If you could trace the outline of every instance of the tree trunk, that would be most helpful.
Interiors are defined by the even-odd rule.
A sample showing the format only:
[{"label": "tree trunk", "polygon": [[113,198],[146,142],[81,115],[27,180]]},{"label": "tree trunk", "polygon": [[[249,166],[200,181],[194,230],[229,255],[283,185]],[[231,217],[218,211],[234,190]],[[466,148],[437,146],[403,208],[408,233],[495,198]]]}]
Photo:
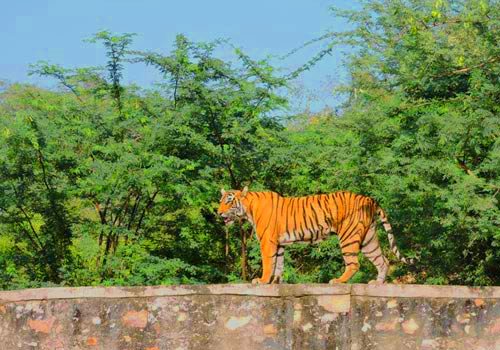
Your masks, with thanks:
[{"label": "tree trunk", "polygon": [[246,282],[248,277],[247,258],[247,250],[246,233],[244,229],[241,224],[241,220],[240,219],[240,224],[241,244],[241,261],[242,279]]},{"label": "tree trunk", "polygon": [[229,254],[229,230],[226,226],[225,235],[225,257],[228,258]]}]

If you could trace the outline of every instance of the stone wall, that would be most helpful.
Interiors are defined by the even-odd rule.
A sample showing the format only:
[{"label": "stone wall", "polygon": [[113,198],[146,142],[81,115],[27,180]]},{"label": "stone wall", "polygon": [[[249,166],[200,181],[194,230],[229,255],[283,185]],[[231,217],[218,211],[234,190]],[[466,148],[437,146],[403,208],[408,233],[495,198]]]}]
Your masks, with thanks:
[{"label": "stone wall", "polygon": [[37,349],[44,350],[81,349],[130,350],[233,349],[237,350],[258,349],[382,349],[386,350],[397,349],[500,349],[500,287],[474,288],[451,286],[391,285],[272,285],[262,286],[240,285],[210,285],[204,286],[143,287],[139,288],[55,288],[0,292],[0,350]]}]

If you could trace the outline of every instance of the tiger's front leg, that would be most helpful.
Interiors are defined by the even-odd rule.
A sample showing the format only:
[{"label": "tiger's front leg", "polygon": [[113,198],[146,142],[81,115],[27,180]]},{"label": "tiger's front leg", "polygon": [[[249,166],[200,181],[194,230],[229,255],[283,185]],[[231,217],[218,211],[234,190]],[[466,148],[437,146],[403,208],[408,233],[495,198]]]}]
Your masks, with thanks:
[{"label": "tiger's front leg", "polygon": [[252,280],[252,284],[268,284],[272,282],[272,278],[275,271],[278,255],[278,245],[269,241],[268,237],[263,237],[260,244],[261,250],[262,263],[263,271],[261,278],[256,278]]},{"label": "tiger's front leg", "polygon": [[279,246],[277,252],[276,251],[276,256],[273,275],[271,283],[273,284],[277,284],[281,283],[282,279],[282,276],[284,268],[284,246]]}]

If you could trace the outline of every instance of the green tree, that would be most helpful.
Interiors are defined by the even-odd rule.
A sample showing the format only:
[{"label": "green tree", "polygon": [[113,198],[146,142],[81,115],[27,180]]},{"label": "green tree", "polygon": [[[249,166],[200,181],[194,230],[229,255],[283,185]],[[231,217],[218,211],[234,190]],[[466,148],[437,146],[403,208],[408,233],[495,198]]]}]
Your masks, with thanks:
[{"label": "green tree", "polygon": [[[15,275],[2,286],[15,288],[14,279],[31,281],[36,285],[50,283],[81,284],[142,284],[221,281],[239,278],[241,265],[246,269],[246,247],[235,235],[226,235],[215,214],[220,186],[240,187],[242,183],[259,182],[258,166],[268,155],[267,140],[275,136],[281,128],[272,112],[286,102],[274,93],[285,81],[274,77],[273,69],[264,61],[256,62],[237,49],[234,65],[216,58],[214,52],[221,43],[197,44],[180,35],[170,55],[130,51],[131,35],[116,35],[101,31],[91,41],[104,44],[108,61],[106,67],[81,68],[73,70],[44,62],[33,66],[32,73],[54,78],[60,83],[61,89],[53,92],[17,84],[3,92],[0,106],[2,138],[1,155],[2,210],[0,217],[2,236],[14,239],[15,245],[5,245],[6,256],[23,246],[19,261],[29,261],[31,276]],[[121,83],[123,68],[127,61],[144,62],[155,66],[163,73],[165,81],[159,88],[144,91]],[[10,258],[1,263],[22,271]]]}]

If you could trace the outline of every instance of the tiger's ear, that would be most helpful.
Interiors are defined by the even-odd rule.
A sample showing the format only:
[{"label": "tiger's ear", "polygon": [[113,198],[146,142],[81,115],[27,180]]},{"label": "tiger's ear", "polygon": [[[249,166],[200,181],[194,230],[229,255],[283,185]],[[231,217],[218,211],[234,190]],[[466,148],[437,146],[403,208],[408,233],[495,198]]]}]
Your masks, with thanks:
[{"label": "tiger's ear", "polygon": [[241,194],[242,197],[245,197],[247,195],[248,191],[248,188],[249,187],[245,186],[242,191]]},{"label": "tiger's ear", "polygon": [[224,195],[226,192],[222,187],[220,193],[221,191],[221,195]]}]

